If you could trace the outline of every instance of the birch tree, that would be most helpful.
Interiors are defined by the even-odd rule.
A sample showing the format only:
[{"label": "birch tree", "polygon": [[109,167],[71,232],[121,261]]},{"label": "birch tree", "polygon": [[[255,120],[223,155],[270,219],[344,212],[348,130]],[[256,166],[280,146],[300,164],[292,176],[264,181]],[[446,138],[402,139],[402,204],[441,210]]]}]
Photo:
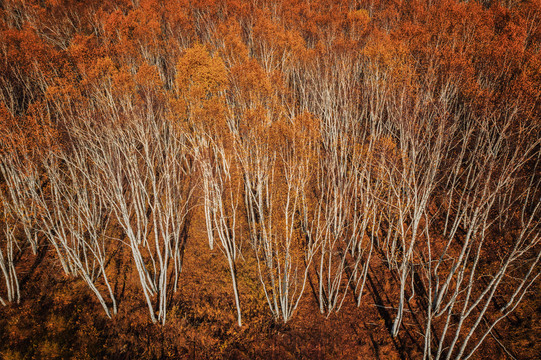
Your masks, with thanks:
[{"label": "birch tree", "polygon": [[424,358],[466,359],[471,357],[500,321],[510,315],[540,275],[539,271],[541,230],[539,218],[540,214],[539,141],[532,135],[539,132],[535,125],[515,129],[517,112],[512,108],[502,116],[489,116],[478,125],[469,119],[462,133],[463,141],[456,156],[451,162],[446,177],[447,201],[441,209],[445,220],[443,234],[433,233],[426,236],[424,276],[426,280],[427,297]]},{"label": "birch tree", "polygon": [[297,308],[307,283],[309,270],[317,244],[313,239],[304,237],[301,228],[301,220],[304,203],[308,201],[307,186],[311,178],[310,168],[314,161],[317,132],[313,131],[318,127],[311,115],[305,114],[293,119],[293,124],[278,122],[269,127],[267,139],[256,137],[249,139],[253,142],[241,144],[238,153],[243,169],[245,184],[245,201],[251,242],[256,254],[260,279],[270,310],[274,317],[285,322],[289,321]]}]

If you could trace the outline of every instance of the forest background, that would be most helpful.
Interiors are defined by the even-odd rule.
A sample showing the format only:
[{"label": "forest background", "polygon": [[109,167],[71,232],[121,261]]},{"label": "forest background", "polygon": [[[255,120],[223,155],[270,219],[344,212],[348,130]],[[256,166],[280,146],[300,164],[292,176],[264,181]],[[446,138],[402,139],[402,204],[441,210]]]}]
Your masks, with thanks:
[{"label": "forest background", "polygon": [[0,358],[104,358],[398,358],[453,359],[484,358],[532,359],[540,357],[541,163],[541,1],[262,0],[81,1],[69,0],[7,0],[0,2]]}]

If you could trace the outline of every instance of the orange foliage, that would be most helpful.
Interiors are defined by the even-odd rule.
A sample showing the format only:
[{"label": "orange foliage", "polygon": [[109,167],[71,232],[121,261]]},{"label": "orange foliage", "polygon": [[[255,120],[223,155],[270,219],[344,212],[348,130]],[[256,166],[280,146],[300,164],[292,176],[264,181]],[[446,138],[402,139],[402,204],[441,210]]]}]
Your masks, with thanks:
[{"label": "orange foliage", "polygon": [[179,59],[176,66],[177,75],[175,80],[176,90],[176,98],[173,102],[173,116],[176,120],[178,125],[182,127],[189,126],[185,129],[196,129],[200,131],[214,133],[224,131],[226,127],[225,120],[225,113],[224,92],[227,86],[227,72],[223,62],[219,56],[211,56],[205,46],[197,44],[187,50]]},{"label": "orange foliage", "polygon": [[[541,122],[541,1],[377,0],[344,1],[150,0],[131,1],[7,0],[0,3],[0,158],[12,156],[44,165],[55,154],[66,151],[56,171],[63,176],[81,133],[95,140],[86,144],[105,147],[106,137],[97,136],[104,122],[121,135],[132,129],[138,135],[128,141],[134,153],[141,151],[140,139],[154,130],[157,141],[172,141],[185,156],[156,166],[161,177],[162,166],[174,168],[186,175],[186,186],[201,203],[202,174],[197,169],[197,152],[208,151],[208,172],[224,183],[223,200],[234,214],[223,214],[224,229],[234,227],[241,245],[250,235],[250,219],[258,233],[263,225],[249,205],[250,196],[258,196],[261,214],[269,213],[272,244],[286,247],[285,216],[301,219],[290,225],[293,246],[290,266],[313,266],[304,257],[308,223],[327,225],[326,214],[306,215],[306,209],[319,207],[325,184],[315,184],[327,170],[320,159],[336,153],[336,167],[352,189],[353,208],[370,197],[381,209],[377,216],[372,208],[366,212],[373,220],[363,238],[363,250],[376,243],[365,291],[378,307],[344,305],[349,315],[327,321],[316,318],[314,304],[306,294],[291,328],[269,321],[256,256],[261,249],[239,246],[238,277],[250,329],[236,331],[225,289],[230,287],[227,266],[212,253],[200,247],[204,213],[191,203],[185,230],[187,262],[195,266],[179,295],[167,295],[172,304],[170,332],[148,327],[144,315],[125,312],[113,328],[122,330],[121,345],[112,345],[113,331],[87,314],[64,318],[63,308],[76,313],[72,302],[87,298],[79,283],[42,272],[39,276],[53,283],[68,283],[72,292],[59,293],[39,309],[52,308],[60,313],[43,316],[43,332],[18,333],[2,312],[23,319],[14,309],[0,308],[0,322],[10,334],[0,333],[0,357],[16,357],[19,350],[27,357],[68,357],[74,353],[67,347],[70,329],[94,334],[103,331],[109,338],[83,344],[97,357],[110,355],[97,342],[108,341],[118,358],[139,352],[149,357],[198,357],[197,345],[210,357],[236,357],[238,351],[249,357],[285,356],[315,358],[340,357],[338,345],[327,344],[327,352],[313,350],[324,335],[340,333],[350,355],[361,349],[367,357],[419,356],[423,346],[422,323],[431,289],[421,288],[430,264],[425,257],[429,251],[456,259],[470,219],[457,221],[457,236],[447,250],[441,230],[465,200],[494,189],[509,157],[521,155],[523,160],[509,175],[515,182],[502,181],[512,196],[539,174],[539,138]],[[405,276],[412,299],[407,321],[408,337],[391,338],[389,334],[399,286],[391,261],[385,257],[382,243],[392,241],[394,227],[411,236],[409,207],[394,224],[390,220],[399,206],[387,198],[396,196],[396,203],[423,183],[425,170],[416,155],[430,159],[432,143],[449,132],[450,138],[433,148],[445,148],[429,200],[419,222],[419,231]],[[520,222],[518,215],[534,211],[535,204],[521,209],[513,201],[494,193],[499,202],[487,215],[492,225],[472,232],[487,234],[488,250],[477,269],[486,279],[493,275],[521,232],[502,221]],[[532,312],[539,316],[538,301],[527,293],[516,319],[497,325],[501,335],[486,339],[482,349],[502,357],[505,351],[494,345],[501,342],[516,353],[532,344],[528,329],[540,334],[538,326],[525,320]],[[137,310],[141,302],[134,296],[137,281],[123,242],[123,228],[106,215],[103,222],[120,241],[108,259],[107,271],[119,274],[114,292],[128,291],[124,301]],[[466,191],[471,170],[507,150],[486,173],[474,175],[487,182],[486,190]],[[29,272],[30,261],[48,261],[48,266],[56,266],[51,254],[40,257],[18,256],[16,267]],[[305,206],[290,207],[286,216],[278,211],[287,207],[293,181]],[[488,144],[486,153],[472,160],[467,157],[478,144]],[[144,208],[153,191],[144,186],[140,214],[152,211]],[[495,298],[483,320],[490,319],[504,300]],[[0,251],[7,249],[8,227],[0,232]],[[291,334],[295,344],[275,348],[285,334]],[[144,341],[128,332],[132,324],[149,338]],[[529,202],[539,193],[539,188],[515,200]],[[130,175],[123,175],[117,180],[129,192]],[[42,230],[34,227],[28,232],[45,243]],[[36,190],[46,206],[49,187]],[[502,289],[502,298],[514,291],[512,280]],[[393,253],[405,255],[406,241],[393,249]],[[33,349],[25,338],[43,337]],[[152,144],[158,151],[168,151],[173,145]],[[202,291],[199,277],[205,275],[208,288]],[[114,165],[123,171],[124,153]],[[404,180],[407,167],[417,178]],[[317,294],[316,284],[310,281],[306,288]],[[269,332],[259,345],[258,331]],[[307,344],[302,344],[303,331],[311,335]],[[346,339],[353,327],[358,340]],[[136,127],[148,120],[155,128]],[[318,335],[311,327],[315,324],[324,331]],[[8,182],[0,175],[0,191]],[[40,282],[29,275],[24,283]],[[455,194],[449,183],[465,192]],[[161,348],[152,338],[161,335]],[[371,191],[354,186],[373,185]],[[12,238],[24,238],[14,229]],[[0,277],[0,297],[5,289]],[[43,301],[35,293],[32,301]]]}]

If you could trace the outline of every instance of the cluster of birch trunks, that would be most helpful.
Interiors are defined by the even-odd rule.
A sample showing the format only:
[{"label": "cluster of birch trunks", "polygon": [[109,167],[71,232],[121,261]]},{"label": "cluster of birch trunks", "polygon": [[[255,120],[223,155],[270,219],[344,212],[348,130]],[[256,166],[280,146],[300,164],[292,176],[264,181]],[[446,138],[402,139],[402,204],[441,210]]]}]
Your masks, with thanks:
[{"label": "cluster of birch trunks", "polygon": [[436,81],[428,75],[414,86],[406,80],[389,79],[393,74],[366,59],[332,57],[284,69],[289,95],[278,95],[274,101],[244,99],[233,85],[221,94],[227,106],[226,129],[190,131],[175,125],[162,98],[149,96],[138,102],[115,98],[106,83],[95,90],[93,106],[62,111],[67,143],[31,159],[16,153],[0,154],[2,230],[0,241],[1,305],[21,300],[16,264],[23,252],[37,252],[42,245],[54,251],[61,272],[84,280],[110,318],[118,312],[110,265],[120,246],[129,249],[140,285],[140,292],[153,322],[165,323],[172,293],[177,290],[192,212],[199,207],[203,210],[209,247],[221,249],[230,271],[239,326],[242,322],[242,307],[236,270],[247,256],[255,257],[260,284],[271,314],[278,321],[289,322],[302,300],[312,293],[324,317],[340,311],[346,301],[373,303],[367,278],[386,276],[393,337],[407,326],[423,336],[425,359],[470,358],[497,324],[515,309],[540,276],[541,197],[540,124],[523,117],[522,104],[507,104],[481,112],[462,102],[453,80]]}]

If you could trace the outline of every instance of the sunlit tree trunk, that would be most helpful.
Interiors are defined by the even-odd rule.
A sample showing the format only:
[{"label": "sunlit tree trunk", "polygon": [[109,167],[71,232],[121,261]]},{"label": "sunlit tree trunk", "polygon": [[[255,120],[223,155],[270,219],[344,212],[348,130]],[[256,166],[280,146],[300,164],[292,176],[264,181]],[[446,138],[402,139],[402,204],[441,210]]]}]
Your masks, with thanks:
[{"label": "sunlit tree trunk", "polygon": [[237,222],[239,209],[241,185],[236,162],[232,155],[227,154],[222,144],[214,142],[210,137],[200,136],[196,151],[196,159],[202,176],[205,219],[207,227],[207,232],[211,248],[217,243],[227,260],[232,280],[233,291],[237,313],[237,320],[238,326],[242,326],[242,319],[240,299],[237,281],[236,262],[239,256],[239,247],[241,239],[237,237]]}]

